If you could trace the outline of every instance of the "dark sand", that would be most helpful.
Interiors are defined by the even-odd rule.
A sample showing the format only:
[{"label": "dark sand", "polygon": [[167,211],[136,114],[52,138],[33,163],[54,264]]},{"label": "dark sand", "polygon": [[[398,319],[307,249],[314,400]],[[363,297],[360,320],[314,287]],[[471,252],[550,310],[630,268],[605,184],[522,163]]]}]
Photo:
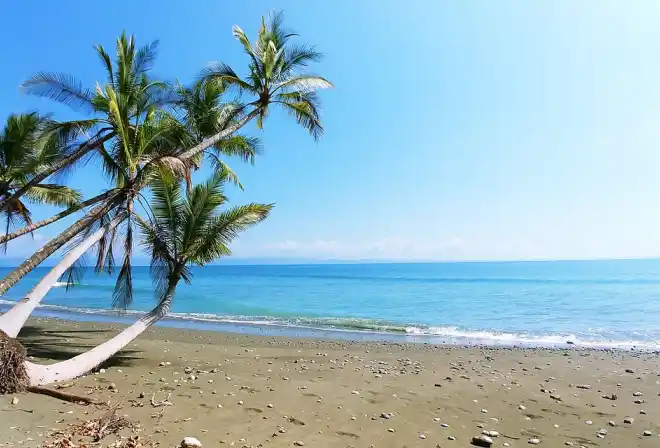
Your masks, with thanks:
[{"label": "dark sand", "polygon": [[[520,349],[486,349],[376,343],[355,343],[247,336],[160,328],[148,331],[108,364],[105,370],[79,379],[64,391],[121,404],[118,413],[140,423],[142,440],[151,440],[163,447],[177,447],[184,436],[197,437],[205,447],[292,447],[298,441],[309,447],[469,447],[471,438],[485,431],[497,431],[493,446],[528,447],[530,439],[538,439],[541,446],[558,447],[566,446],[660,447],[660,359],[658,355],[615,351]],[[0,445],[33,447],[57,438],[52,431],[67,429],[67,425],[103,415],[103,408],[73,404],[36,394],[19,394],[17,404],[12,404],[13,396],[0,397]],[[65,359],[110,337],[118,326],[39,319],[31,321],[20,338],[38,363]],[[120,437],[131,434],[127,431],[108,437],[95,446],[127,446]],[[170,393],[173,406],[154,408],[150,402],[153,394],[161,401]],[[73,439],[77,445],[91,440],[84,437]],[[632,424],[623,423],[628,416],[634,419]],[[616,394],[616,400],[602,398]]]}]

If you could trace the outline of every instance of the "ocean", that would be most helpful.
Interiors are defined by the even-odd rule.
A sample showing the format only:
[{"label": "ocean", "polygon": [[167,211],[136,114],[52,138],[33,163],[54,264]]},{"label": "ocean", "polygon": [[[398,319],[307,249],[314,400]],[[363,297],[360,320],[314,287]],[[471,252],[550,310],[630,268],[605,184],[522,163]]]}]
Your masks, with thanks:
[{"label": "ocean", "polygon": [[[230,331],[241,333],[367,340],[382,340],[470,345],[481,344],[496,346],[580,346],[602,348],[660,349],[660,260],[618,260],[608,261],[498,262],[403,264],[346,264],[242,266],[218,265],[195,269],[192,285],[181,284],[177,290],[172,313],[162,325]],[[68,290],[61,284],[51,290],[36,315],[86,320],[127,322],[154,305],[153,290],[148,267],[134,267],[134,302],[125,316],[109,310],[114,279],[106,274],[97,275],[90,270],[78,285]],[[22,297],[49,268],[38,268],[0,299],[3,308]],[[0,268],[0,277],[9,272],[11,268]]]}]

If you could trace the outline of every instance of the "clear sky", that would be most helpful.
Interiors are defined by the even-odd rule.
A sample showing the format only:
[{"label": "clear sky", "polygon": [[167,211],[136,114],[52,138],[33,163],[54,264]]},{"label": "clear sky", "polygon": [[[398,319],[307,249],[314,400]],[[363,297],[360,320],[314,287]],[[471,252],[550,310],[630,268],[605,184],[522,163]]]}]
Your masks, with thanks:
[{"label": "clear sky", "polygon": [[[18,85],[39,69],[72,73],[90,85],[104,75],[92,46],[100,43],[110,50],[122,29],[135,34],[140,44],[158,38],[162,45],[154,74],[187,82],[211,60],[223,60],[242,73],[248,64],[230,30],[237,23],[253,37],[263,15],[282,8],[287,24],[327,55],[313,70],[331,80],[337,88],[323,93],[325,137],[317,144],[287,116],[273,114],[262,132],[250,127],[249,132],[262,137],[266,151],[253,168],[231,161],[247,190],[231,194],[233,202],[259,201],[277,203],[272,217],[233,246],[237,257],[284,257],[312,259],[453,260],[629,257],[660,255],[660,2],[650,1],[397,1],[336,1],[328,2],[187,0],[185,4],[160,1],[58,2],[5,2],[0,37],[3,44],[0,115],[39,108],[64,119],[73,117],[66,109],[20,94]],[[34,241],[25,238],[10,247],[9,256],[24,256],[62,229],[68,221],[41,230]],[[69,181],[90,195],[107,185],[92,168],[78,171]],[[36,208],[35,219],[47,217],[54,209]]]}]

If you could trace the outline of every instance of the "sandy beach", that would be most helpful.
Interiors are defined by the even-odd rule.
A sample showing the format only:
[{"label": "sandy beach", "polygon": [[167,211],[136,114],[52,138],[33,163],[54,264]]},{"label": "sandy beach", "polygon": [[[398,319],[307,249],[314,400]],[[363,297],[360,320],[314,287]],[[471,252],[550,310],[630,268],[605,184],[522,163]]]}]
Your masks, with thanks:
[{"label": "sandy beach", "polygon": [[[660,445],[660,358],[654,354],[613,351],[525,349],[489,349],[446,347],[416,344],[359,343],[248,336],[210,332],[157,328],[147,332],[99,371],[67,384],[63,391],[87,396],[114,405],[120,402],[117,413],[139,424],[139,429],[108,436],[94,446],[130,446],[127,437],[138,433],[141,443],[174,448],[187,436],[198,438],[204,446],[265,447],[468,447],[473,437],[489,432],[495,446],[517,447],[537,443],[543,446],[604,446],[655,447]],[[73,404],[41,395],[27,393],[0,397],[0,446],[38,447],[54,441],[72,425],[103,415],[108,407]],[[45,363],[66,359],[110,337],[120,326],[38,319],[32,320],[19,337],[34,360]],[[72,440],[77,447],[92,440],[79,434]],[[169,396],[170,406],[152,406],[163,400]]]}]

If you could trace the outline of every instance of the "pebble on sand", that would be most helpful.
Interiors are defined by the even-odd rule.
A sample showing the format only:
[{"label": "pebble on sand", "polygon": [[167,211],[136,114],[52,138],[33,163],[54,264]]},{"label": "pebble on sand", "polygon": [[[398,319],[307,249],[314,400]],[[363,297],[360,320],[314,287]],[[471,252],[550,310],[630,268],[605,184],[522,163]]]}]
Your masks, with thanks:
[{"label": "pebble on sand", "polygon": [[533,438],[528,440],[528,443],[531,444],[535,445],[540,443],[540,440],[536,438]]},{"label": "pebble on sand", "polygon": [[647,437],[652,435],[651,431],[647,430],[646,429],[643,433],[643,436],[647,436]]},{"label": "pebble on sand", "polygon": [[197,439],[193,437],[184,437],[180,444],[180,448],[198,448],[202,447],[202,443]]},{"label": "pebble on sand", "polygon": [[11,403],[12,405],[16,405],[20,402],[19,401],[18,397],[13,397]]},{"label": "pebble on sand", "polygon": [[480,436],[473,437],[471,441],[471,444],[475,446],[488,448],[492,446],[493,444],[493,439],[488,436],[484,435],[480,435]]}]

